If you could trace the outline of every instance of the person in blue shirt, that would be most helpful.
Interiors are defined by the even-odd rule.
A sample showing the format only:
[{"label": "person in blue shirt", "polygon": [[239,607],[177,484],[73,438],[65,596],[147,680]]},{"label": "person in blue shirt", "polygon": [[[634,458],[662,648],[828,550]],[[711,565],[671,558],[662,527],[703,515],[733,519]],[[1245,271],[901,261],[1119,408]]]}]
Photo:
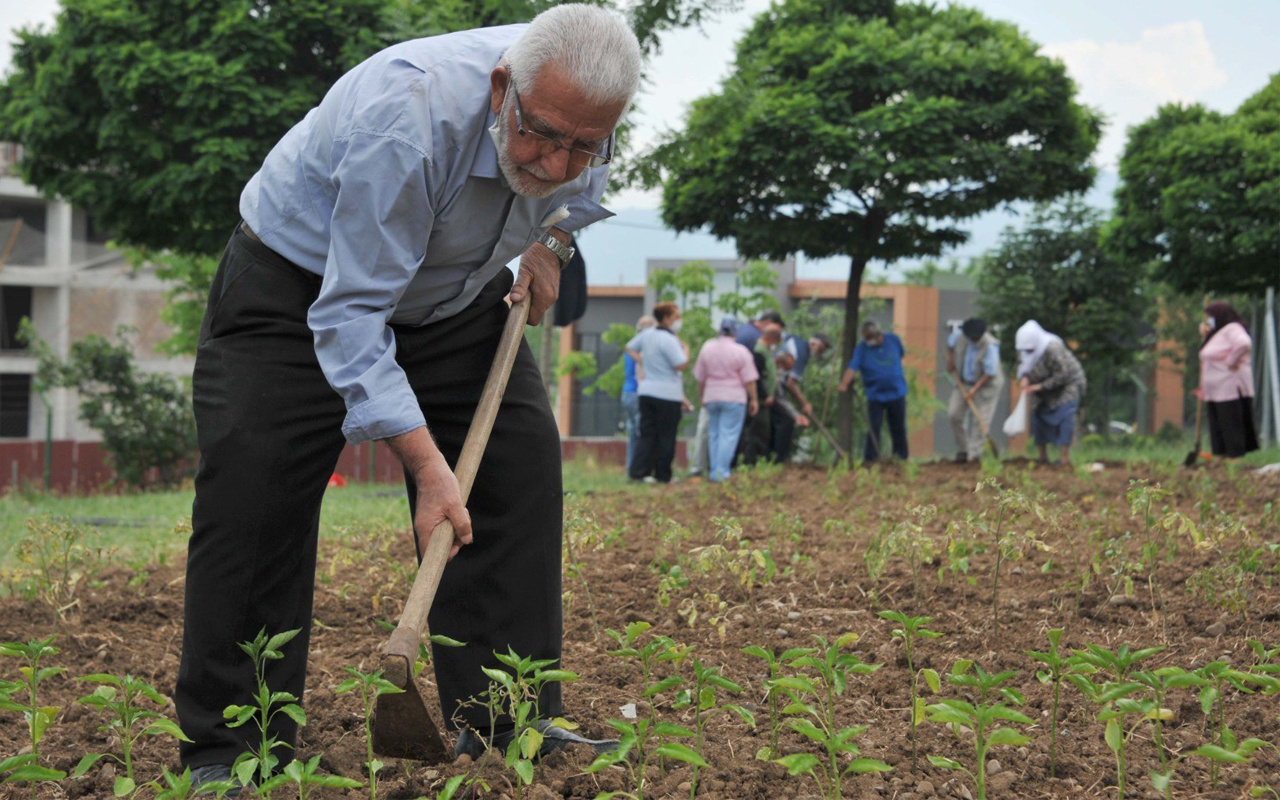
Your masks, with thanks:
[{"label": "person in blue shirt", "polygon": [[[535,359],[526,345],[520,351],[467,504],[452,470],[462,449],[512,303],[530,297],[529,323],[536,325],[557,297],[560,270],[571,258],[570,233],[610,215],[597,203],[606,187],[616,127],[640,84],[641,49],[624,18],[597,7],[572,3],[551,8],[527,24],[486,28],[403,42],[374,55],[348,72],[272,149],[239,198],[242,222],[232,234],[212,283],[194,370],[193,390],[200,454],[188,552],[183,643],[174,701],[185,734],[179,756],[197,785],[224,778],[257,731],[226,726],[222,709],[250,701],[256,689],[252,664],[237,645],[260,632],[301,631],[271,666],[272,689],[302,697],[307,666],[319,514],[326,485],[345,445],[381,441],[402,461],[419,554],[439,522],[452,521],[456,540],[430,613],[430,631],[467,643],[463,648],[436,648],[432,661],[446,725],[462,724],[455,751],[478,757],[488,734],[500,748],[516,736],[510,718],[491,729],[487,711],[464,702],[489,688],[483,667],[501,668],[494,650],[558,662],[562,646],[561,577],[562,494],[559,435]],[[541,718],[562,715],[558,684],[549,681],[537,701]],[[297,725],[280,714],[268,732],[292,749]],[[543,730],[545,752],[581,738],[552,725]],[[505,266],[519,257],[519,279]]]},{"label": "person in blue shirt", "polygon": [[[623,356],[624,368],[624,383],[621,395],[621,405],[624,413],[625,429],[627,434],[626,469],[629,472],[634,459],[634,455],[640,436],[640,415],[638,393],[638,383],[640,375],[643,371],[629,352],[624,350]],[[639,318],[636,328],[638,333],[653,327],[657,323],[652,316],[645,315]]]},{"label": "person in blue shirt", "polygon": [[988,433],[993,421],[997,405],[1006,379],[999,360],[999,342],[988,332],[985,320],[976,317],[965,320],[962,325],[952,330],[947,339],[947,370],[958,378],[948,405],[948,415],[957,443],[956,461],[961,463],[981,460],[985,437],[973,414],[975,409]]},{"label": "person in blue shirt", "polygon": [[847,392],[855,377],[861,376],[866,400],[869,427],[864,448],[864,460],[873,461],[883,454],[881,434],[882,423],[887,418],[893,454],[902,459],[908,458],[906,419],[906,400],[908,389],[903,369],[904,347],[899,337],[892,333],[884,333],[873,320],[862,324],[862,341],[858,344],[837,388],[841,392]]}]

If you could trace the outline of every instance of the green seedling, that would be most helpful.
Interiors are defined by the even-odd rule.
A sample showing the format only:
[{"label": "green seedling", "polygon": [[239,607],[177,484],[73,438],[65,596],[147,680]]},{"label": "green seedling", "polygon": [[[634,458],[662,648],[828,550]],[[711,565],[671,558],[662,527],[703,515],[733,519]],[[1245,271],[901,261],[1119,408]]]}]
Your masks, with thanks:
[{"label": "green seedling", "polygon": [[[718,669],[704,664],[695,657],[692,661],[694,676],[693,686],[678,693],[675,708],[693,708],[695,715],[695,753],[703,752],[704,735],[707,722],[717,713],[727,711],[737,714],[747,724],[754,727],[756,721],[750,711],[735,703],[722,703],[718,695],[720,691],[737,694],[743,692],[742,687],[721,675]],[[690,798],[697,793],[699,764],[691,762],[692,768]]]},{"label": "green seedling", "polygon": [[1021,558],[1028,546],[1048,550],[1047,545],[1040,541],[1036,532],[1030,529],[1015,529],[1011,524],[1020,517],[1029,516],[1037,518],[1042,524],[1045,520],[1044,508],[1021,490],[1004,488],[996,480],[987,480],[978,484],[975,491],[980,492],[986,488],[996,493],[997,518],[993,526],[985,510],[976,516],[969,515],[969,523],[991,541],[996,556],[992,574],[992,595],[993,631],[999,632],[999,607],[998,596],[1000,575],[1003,562],[1008,559]]},{"label": "green seedling", "polygon": [[[1160,709],[1154,700],[1136,701],[1129,696],[1142,689],[1143,685],[1130,679],[1130,675],[1139,662],[1162,651],[1165,647],[1153,647],[1134,650],[1128,645],[1122,645],[1114,652],[1090,643],[1085,650],[1076,650],[1070,659],[1074,672],[1066,677],[1088,698],[1101,706],[1097,719],[1105,723],[1104,740],[1116,758],[1118,797],[1124,797],[1127,775],[1126,744],[1135,729],[1152,714],[1160,715]],[[1133,716],[1141,717],[1130,728],[1126,719]]]},{"label": "green seedling", "polygon": [[124,774],[115,778],[113,792],[116,797],[132,796],[138,787],[134,774],[133,752],[138,741],[144,736],[171,736],[182,741],[191,741],[180,729],[176,723],[166,718],[158,711],[146,706],[147,702],[162,709],[168,708],[168,700],[149,684],[131,675],[120,677],[108,674],[92,674],[78,679],[86,682],[100,684],[92,693],[80,698],[76,702],[99,709],[108,715],[108,723],[98,728],[115,738],[120,744],[121,755],[98,753],[84,755],[72,773],[72,777],[78,777],[103,758],[111,758],[124,768]]},{"label": "green seedling", "polygon": [[[149,782],[143,786],[155,792],[154,800],[187,800],[193,796],[192,779],[190,769],[185,769],[181,774],[175,775],[162,765],[162,773],[160,779]],[[206,782],[200,786],[202,796],[211,794],[220,798],[239,787],[234,781],[228,781]]]},{"label": "green seedling", "polygon": [[1247,643],[1255,655],[1255,663],[1249,668],[1254,680],[1263,685],[1263,691],[1267,694],[1280,694],[1280,646],[1268,649],[1260,640],[1247,639]]},{"label": "green seedling", "polygon": [[351,677],[340,683],[336,689],[337,694],[357,692],[361,703],[365,736],[366,752],[366,760],[365,764],[369,774],[369,788],[371,800],[377,800],[377,776],[384,763],[376,758],[373,751],[372,719],[377,697],[386,694],[403,693],[403,689],[382,678],[383,670],[378,670],[372,673],[365,673],[356,668],[348,666],[343,668]]},{"label": "green seedling", "polygon": [[779,736],[782,728],[781,709],[786,690],[785,682],[794,680],[783,676],[783,666],[792,666],[795,659],[814,653],[815,648],[791,648],[778,655],[757,645],[752,645],[742,649],[742,653],[763,659],[769,668],[769,677],[762,683],[766,693],[765,700],[769,715],[770,733],[768,746],[757,751],[756,758],[760,760],[768,760],[777,757]]},{"label": "green seedling", "polygon": [[925,531],[925,525],[937,516],[937,507],[932,505],[908,507],[909,518],[899,522],[872,540],[864,557],[870,578],[875,582],[893,557],[902,556],[907,562],[911,574],[914,602],[919,605],[922,598],[921,579],[925,565],[932,562],[936,554],[934,540]]},{"label": "green seedling", "polygon": [[903,638],[910,677],[910,715],[909,736],[911,743],[911,763],[913,771],[917,768],[918,752],[917,728],[924,717],[924,705],[918,691],[918,679],[923,676],[934,694],[940,692],[940,678],[937,672],[931,669],[916,670],[914,664],[914,646],[919,638],[931,639],[944,635],[924,627],[932,621],[932,616],[911,617],[900,611],[882,611],[878,613],[881,618],[896,623],[902,627],[891,630],[893,638]]},{"label": "green seedling", "polygon": [[358,781],[341,776],[320,774],[318,771],[320,758],[318,754],[305,763],[295,760],[286,765],[281,773],[270,778],[260,785],[258,791],[261,796],[269,796],[271,792],[286,785],[292,784],[297,788],[299,800],[307,800],[313,789],[327,788],[342,789],[358,789],[364,786]]},{"label": "green seedling", "polygon": [[1160,614],[1163,639],[1167,640],[1167,615],[1164,599],[1157,575],[1157,568],[1160,546],[1152,532],[1156,522],[1155,503],[1169,496],[1172,493],[1144,480],[1131,480],[1125,495],[1132,516],[1140,516],[1143,522],[1143,538],[1141,564],[1146,574],[1149,591],[1153,600],[1153,609]]},{"label": "green seedling", "polygon": [[666,676],[660,679],[654,679],[658,665],[665,662],[681,662],[688,652],[667,636],[652,635],[641,645],[640,640],[653,627],[647,621],[630,622],[622,633],[607,628],[606,633],[619,644],[619,648],[607,652],[612,656],[634,660],[639,665],[641,676],[642,696],[649,700],[649,710],[650,728],[658,725],[655,697],[659,694],[677,689],[684,683],[683,678],[676,674]]},{"label": "green seedling", "polygon": [[1050,642],[1049,652],[1025,651],[1029,657],[1044,664],[1047,669],[1036,671],[1037,678],[1041,683],[1053,686],[1053,694],[1051,714],[1050,747],[1050,777],[1056,777],[1056,740],[1059,711],[1060,692],[1063,681],[1078,670],[1077,664],[1061,651],[1060,644],[1063,633],[1063,629],[1050,629],[1047,634]]},{"label": "green seedling", "polygon": [[[846,691],[849,675],[871,674],[883,665],[863,663],[855,654],[843,651],[858,640],[857,634],[847,633],[831,644],[819,636],[814,636],[819,646],[813,653],[796,658],[790,664],[797,672],[779,679],[778,683],[787,693],[791,701],[782,711],[792,729],[822,746],[825,762],[811,753],[792,754],[773,760],[786,768],[790,777],[808,773],[815,781],[822,795],[829,800],[841,798],[843,777],[852,773],[886,772],[892,769],[882,761],[863,757],[853,740],[867,730],[867,726],[840,728],[836,720],[839,699]],[[852,757],[842,768],[841,759]]]},{"label": "green seedling", "polygon": [[89,549],[84,544],[84,531],[65,517],[40,517],[26,520],[28,534],[14,545],[13,556],[23,566],[17,571],[24,584],[24,593],[31,599],[38,599],[52,611],[60,626],[79,606],[79,588],[90,581],[103,561],[103,553]]},{"label": "green seedling", "polygon": [[269,636],[263,628],[252,641],[239,643],[240,648],[250,657],[255,670],[256,688],[253,704],[230,705],[222,712],[229,728],[239,727],[253,721],[259,729],[260,741],[257,749],[240,754],[232,765],[232,771],[241,784],[248,785],[254,781],[255,775],[260,783],[259,795],[269,799],[271,790],[263,788],[280,760],[273,750],[290,747],[269,733],[271,721],[279,714],[284,714],[301,726],[306,724],[305,711],[297,704],[298,698],[287,692],[273,692],[266,683],[265,674],[267,662],[284,658],[281,649],[301,631],[296,629]]},{"label": "green seedling", "polygon": [[1177,689],[1208,685],[1209,681],[1204,677],[1194,672],[1189,672],[1173,665],[1152,670],[1136,670],[1131,675],[1131,679],[1147,689],[1153,704],[1152,711],[1148,716],[1152,729],[1153,742],[1156,747],[1162,773],[1170,771],[1163,736],[1163,722],[1173,718],[1173,711],[1165,706],[1169,692]]},{"label": "green seedling", "polygon": [[[958,736],[963,728],[971,729],[974,740],[975,768],[972,772],[953,759],[936,756],[928,756],[930,763],[939,768],[963,771],[975,781],[977,800],[986,800],[986,761],[989,750],[996,746],[1022,746],[1032,740],[1010,727],[998,727],[1002,721],[1033,725],[1034,720],[1010,706],[1023,704],[1024,700],[1020,692],[1001,686],[1016,675],[1017,671],[1007,671],[991,675],[969,660],[956,662],[947,678],[949,685],[977,691],[977,702],[961,699],[947,699],[927,706],[927,714],[930,721],[948,726]],[[990,696],[995,702],[987,702]]]},{"label": "green seedling", "polygon": [[1222,738],[1219,744],[1202,745],[1189,753],[1179,755],[1159,770],[1153,769],[1151,775],[1153,786],[1164,795],[1167,800],[1172,797],[1172,781],[1177,763],[1190,755],[1200,756],[1210,761],[1211,769],[1215,777],[1221,764],[1238,764],[1247,763],[1254,752],[1264,747],[1270,746],[1268,742],[1255,738],[1248,738],[1239,742],[1227,726],[1223,726],[1221,732]]},{"label": "green seedling", "polygon": [[624,797],[634,800],[644,800],[647,767],[654,758],[665,759],[687,763],[696,768],[710,768],[699,753],[685,744],[671,740],[681,738],[692,738],[697,735],[686,727],[667,722],[653,722],[649,719],[638,719],[634,723],[611,719],[607,723],[618,732],[620,744],[616,750],[600,754],[585,771],[590,775],[614,766],[623,766],[629,774],[632,792],[608,792],[598,795],[596,800]]},{"label": "green seedling", "polygon": [[[59,667],[41,667],[42,660],[61,652],[51,644],[57,636],[52,635],[42,640],[33,640],[26,643],[12,642],[0,644],[0,655],[21,658],[27,663],[19,668],[20,680],[13,682],[0,682],[0,709],[21,712],[27,727],[33,766],[37,765],[40,753],[40,744],[47,730],[57,718],[60,708],[55,706],[41,706],[39,699],[39,686],[48,679],[64,673],[66,669]],[[26,695],[22,700],[14,699],[19,694]]]},{"label": "green seedling", "polygon": [[[509,744],[504,755],[505,764],[518,776],[514,788],[516,800],[522,797],[522,789],[534,781],[534,760],[538,757],[544,737],[542,732],[533,727],[533,723],[540,720],[538,699],[546,684],[552,682],[568,682],[577,680],[578,674],[552,667],[556,659],[535,659],[519,656],[509,648],[507,654],[495,653],[495,657],[508,669],[481,667],[491,682],[487,693],[492,720],[497,721],[493,713],[495,708],[512,723],[517,734]],[[573,723],[557,717],[552,724],[569,729],[576,727]]]}]

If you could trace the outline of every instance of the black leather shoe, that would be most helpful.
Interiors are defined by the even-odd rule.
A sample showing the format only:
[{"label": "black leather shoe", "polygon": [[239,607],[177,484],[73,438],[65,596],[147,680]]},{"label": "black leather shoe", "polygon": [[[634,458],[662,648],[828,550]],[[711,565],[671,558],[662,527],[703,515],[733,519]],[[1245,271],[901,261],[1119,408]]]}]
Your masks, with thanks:
[{"label": "black leather shoe", "polygon": [[221,791],[220,797],[240,797],[241,785],[232,778],[231,765],[215,764],[198,767],[191,770],[191,789],[195,795],[216,795]]},{"label": "black leather shoe", "polygon": [[[595,740],[586,738],[564,728],[554,725],[548,720],[538,720],[531,724],[534,729],[540,731],[544,737],[538,754],[539,758],[545,757],[557,750],[579,744],[589,745],[598,754],[614,751],[619,747],[620,741],[611,739]],[[470,729],[465,728],[460,731],[455,747],[455,759],[465,754],[474,760],[481,756],[489,744],[486,739]],[[516,735],[513,729],[496,734],[493,738],[492,747],[503,754]]]}]

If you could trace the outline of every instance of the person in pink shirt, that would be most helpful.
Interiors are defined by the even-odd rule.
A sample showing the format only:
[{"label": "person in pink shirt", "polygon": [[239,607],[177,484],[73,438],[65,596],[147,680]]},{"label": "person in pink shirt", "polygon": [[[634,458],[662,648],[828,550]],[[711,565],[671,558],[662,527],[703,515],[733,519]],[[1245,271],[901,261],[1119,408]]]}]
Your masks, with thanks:
[{"label": "person in pink shirt", "polygon": [[744,346],[735,342],[736,320],[727,316],[721,323],[718,336],[706,342],[701,349],[694,367],[694,374],[699,384],[701,401],[709,414],[709,481],[720,482],[729,478],[732,461],[746,416],[758,413],[756,382],[759,377],[751,352]]},{"label": "person in pink shirt", "polygon": [[1251,361],[1252,340],[1239,314],[1226,302],[1215,302],[1205,306],[1205,319],[1199,327],[1204,340],[1199,351],[1201,370],[1200,397],[1204,403],[1207,414],[1212,451],[1214,455],[1236,458],[1259,448],[1252,407],[1254,388]]}]

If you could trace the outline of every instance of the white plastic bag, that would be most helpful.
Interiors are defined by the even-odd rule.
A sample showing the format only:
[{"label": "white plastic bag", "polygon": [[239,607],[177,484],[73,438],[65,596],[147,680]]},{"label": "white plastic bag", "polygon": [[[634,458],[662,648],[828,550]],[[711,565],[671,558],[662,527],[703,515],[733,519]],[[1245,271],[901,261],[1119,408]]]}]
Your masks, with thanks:
[{"label": "white plastic bag", "polygon": [[1027,431],[1027,396],[1025,392],[1020,395],[1019,400],[1010,415],[1005,421],[1003,425],[1003,431],[1006,436],[1014,436],[1022,434]]}]

